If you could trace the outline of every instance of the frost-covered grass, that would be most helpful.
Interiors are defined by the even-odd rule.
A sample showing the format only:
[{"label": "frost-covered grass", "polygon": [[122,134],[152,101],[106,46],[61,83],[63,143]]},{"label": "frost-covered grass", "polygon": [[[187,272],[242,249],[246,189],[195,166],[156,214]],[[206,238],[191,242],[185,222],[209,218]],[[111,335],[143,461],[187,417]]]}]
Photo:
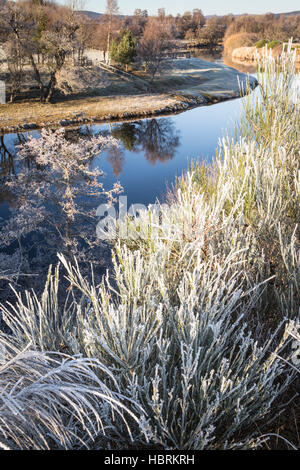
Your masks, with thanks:
[{"label": "frost-covered grass", "polygon": [[[4,319],[12,334],[0,337],[1,343],[9,341],[10,348],[20,352],[30,344],[31,352],[49,363],[48,350],[91,359],[80,359],[92,374],[92,390],[105,389],[105,398],[91,397],[95,408],[84,408],[79,417],[77,410],[78,376],[73,379],[58,363],[58,376],[54,373],[50,378],[58,396],[50,391],[44,412],[51,413],[53,403],[53,419],[62,420],[67,411],[67,432],[74,436],[80,426],[80,437],[91,448],[222,449],[259,448],[266,435],[272,434],[271,422],[284,410],[286,392],[295,378],[298,366],[290,367],[294,353],[291,343],[291,323],[299,321],[300,290],[299,277],[299,192],[300,186],[299,149],[299,104],[293,95],[294,70],[292,52],[287,52],[277,65],[271,56],[264,57],[263,74],[259,73],[260,95],[249,95],[245,105],[245,116],[238,128],[236,140],[224,139],[221,144],[218,157],[211,168],[197,165],[179,180],[168,204],[161,206],[160,213],[142,212],[139,218],[125,220],[119,228],[120,236],[113,249],[113,270],[99,286],[82,276],[78,265],[59,256],[73,290],[82,294],[81,301],[68,302],[63,309],[58,301],[59,269],[50,275],[42,298],[29,293],[11,305],[2,306]],[[8,389],[13,394],[26,384],[24,372],[10,364],[3,360],[6,372],[5,381],[12,387],[1,391],[0,424],[10,409],[5,397]],[[66,431],[51,436],[41,423],[41,434],[46,441],[41,445],[32,428],[26,432],[33,448],[62,446]],[[19,435],[19,423],[11,419],[8,436],[0,426],[0,438],[6,446],[26,447]],[[44,410],[36,392],[27,402],[29,407],[20,412],[20,419],[38,419],[33,410]],[[97,413],[104,424],[91,437],[82,437],[89,427],[91,413]],[[60,380],[68,382],[68,400],[60,405]],[[111,414],[111,396],[117,395],[119,413]],[[18,356],[20,367],[27,367],[26,357]],[[68,437],[66,448],[72,447],[72,438]],[[99,368],[90,361],[96,360]]]},{"label": "frost-covered grass", "polygon": [[[128,439],[130,439],[130,431],[126,422],[126,418],[138,420],[126,407],[124,398],[118,391],[118,387],[110,372],[96,360],[77,357],[72,357],[59,353],[46,353],[32,350],[29,345],[22,351],[18,350],[8,341],[1,337],[0,360],[0,450],[9,450],[20,449],[24,450],[77,449],[88,449],[92,447],[103,446],[102,441],[106,442],[105,432],[108,427],[112,434],[114,426],[113,422],[121,419],[127,428]],[[104,380],[106,376],[111,377],[114,383],[116,392],[107,387]]]}]

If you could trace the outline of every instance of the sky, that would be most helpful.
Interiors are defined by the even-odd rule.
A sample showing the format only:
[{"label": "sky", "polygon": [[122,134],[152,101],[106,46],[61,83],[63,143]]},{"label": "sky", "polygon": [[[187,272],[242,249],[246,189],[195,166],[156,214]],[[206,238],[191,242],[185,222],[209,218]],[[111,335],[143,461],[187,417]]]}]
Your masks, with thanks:
[{"label": "sky", "polygon": [[[125,15],[133,13],[136,8],[147,9],[150,14],[156,14],[158,8],[165,7],[167,14],[175,15],[178,13],[182,14],[186,11],[190,11],[196,8],[200,8],[206,16],[213,14],[223,15],[231,13],[236,14],[246,13],[253,14],[260,14],[270,12],[278,13],[299,10],[300,6],[299,0],[285,0],[284,2],[277,0],[252,0],[248,1],[238,0],[211,0],[207,1],[189,0],[184,1],[180,0],[119,0],[120,13]],[[84,9],[102,13],[105,12],[106,0],[85,0]]]}]

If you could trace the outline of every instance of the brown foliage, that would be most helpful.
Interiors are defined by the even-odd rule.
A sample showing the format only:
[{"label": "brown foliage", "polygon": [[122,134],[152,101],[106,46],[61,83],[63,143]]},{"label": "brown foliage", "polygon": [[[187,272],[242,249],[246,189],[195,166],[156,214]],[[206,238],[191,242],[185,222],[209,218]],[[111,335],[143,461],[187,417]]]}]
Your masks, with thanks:
[{"label": "brown foliage", "polygon": [[224,50],[227,55],[231,55],[234,49],[242,47],[249,47],[253,46],[255,42],[259,39],[257,35],[258,34],[252,33],[241,32],[239,33],[234,34],[231,36],[227,36],[224,41]]},{"label": "brown foliage", "polygon": [[226,38],[235,34],[243,32],[250,33],[254,33],[258,35],[260,39],[265,39],[269,41],[275,40],[288,41],[290,37],[298,38],[300,35],[300,15],[288,16],[284,15],[276,16],[272,13],[264,15],[244,15],[240,17],[235,17],[229,26],[226,32]]},{"label": "brown foliage", "polygon": [[[64,65],[67,57],[73,53],[75,49],[81,49],[86,42],[88,32],[82,19],[72,8],[60,6],[53,2],[35,1],[19,1],[15,3],[9,2],[2,2],[2,9],[0,17],[0,24],[6,35],[6,48],[10,51],[8,62],[14,62],[11,71],[15,71],[20,57],[30,63],[34,73],[34,77],[39,86],[41,101],[50,101],[54,92],[58,73]],[[47,83],[43,83],[40,65],[41,56],[43,67],[47,66],[51,77]],[[13,80],[13,72],[11,72],[11,83]]]},{"label": "brown foliage", "polygon": [[199,38],[203,40],[210,48],[219,44],[222,40],[224,36],[226,29],[226,23],[222,17],[213,16],[213,17],[208,19],[205,26],[199,33]]},{"label": "brown foliage", "polygon": [[153,78],[158,71],[164,59],[165,52],[171,45],[172,40],[174,37],[174,31],[171,24],[166,19],[150,18],[144,31],[143,36],[138,45],[137,52],[138,57],[141,59],[145,67],[145,70],[149,72]]}]

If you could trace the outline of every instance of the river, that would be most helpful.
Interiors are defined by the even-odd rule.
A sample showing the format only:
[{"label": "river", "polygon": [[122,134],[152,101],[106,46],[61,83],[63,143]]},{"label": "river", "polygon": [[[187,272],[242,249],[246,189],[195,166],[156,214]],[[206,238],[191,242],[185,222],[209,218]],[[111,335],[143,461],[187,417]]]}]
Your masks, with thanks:
[{"label": "river", "polygon": [[[124,194],[128,199],[128,204],[140,203],[146,205],[154,203],[157,198],[162,199],[166,192],[166,188],[173,184],[176,176],[180,176],[188,167],[192,160],[202,160],[211,161],[215,155],[219,139],[228,134],[232,134],[242,108],[241,98],[220,103],[196,108],[173,116],[137,121],[132,123],[114,124],[110,126],[93,126],[93,132],[105,131],[110,133],[120,141],[119,151],[104,153],[96,162],[104,171],[106,175],[105,180],[109,188],[118,180],[124,188]],[[234,67],[238,70],[255,76],[255,66],[235,64],[228,58],[209,54],[197,53],[197,58]]]},{"label": "river", "polygon": [[[104,152],[94,158],[91,165],[104,171],[104,175],[101,179],[105,188],[110,189],[118,180],[123,188],[123,196],[127,196],[128,207],[134,203],[147,205],[165,197],[167,187],[171,187],[176,177],[186,171],[191,161],[197,160],[210,162],[215,155],[219,139],[228,134],[233,134],[235,123],[241,111],[241,98],[221,103],[197,108],[172,116],[106,125],[95,125],[67,131],[69,138],[79,133],[91,135],[96,134],[111,135],[119,140],[119,147]],[[17,197],[13,190],[7,187],[7,183],[20,169],[15,157],[17,146],[24,142],[29,134],[10,134],[2,137],[0,143],[0,271],[13,272],[17,265],[22,267],[22,272],[43,272],[49,263],[56,263],[56,251],[64,251],[63,245],[66,241],[66,235],[62,234],[68,224],[61,220],[55,211],[50,212],[39,221],[33,212],[36,206],[25,210],[21,196]],[[82,253],[86,233],[95,234],[96,220],[86,222],[82,219],[78,219],[76,229],[73,233],[73,240],[81,237],[74,254]],[[79,225],[85,227],[85,236],[77,231]],[[204,55],[203,59],[221,62],[221,60]],[[100,202],[95,200],[92,204],[95,210]],[[100,256],[98,252],[91,257],[92,261]],[[57,190],[53,181],[53,194]],[[30,134],[39,137],[37,131]],[[30,183],[27,191],[30,197]],[[70,229],[68,225],[68,237],[70,237]],[[24,162],[30,166],[31,162]]]}]

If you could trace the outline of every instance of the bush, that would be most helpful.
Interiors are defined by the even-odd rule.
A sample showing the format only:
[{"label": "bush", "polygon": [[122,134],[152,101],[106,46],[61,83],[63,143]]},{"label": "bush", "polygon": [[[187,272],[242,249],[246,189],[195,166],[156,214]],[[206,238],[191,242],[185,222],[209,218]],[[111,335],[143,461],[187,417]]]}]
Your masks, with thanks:
[{"label": "bush", "polygon": [[113,40],[110,49],[110,56],[112,60],[119,64],[127,67],[128,65],[132,63],[136,54],[135,48],[136,46],[136,41],[132,34],[129,30],[126,30],[120,38],[116,40]]},{"label": "bush", "polygon": [[261,39],[255,43],[254,46],[259,49],[260,48],[264,47],[264,46],[269,42],[263,39]]},{"label": "bush", "polygon": [[280,41],[274,40],[268,43],[268,48],[271,49],[275,48],[277,46],[282,44],[282,42]]},{"label": "bush", "polygon": [[114,414],[125,422],[125,416],[136,419],[130,412],[126,413],[126,408],[123,403],[123,398],[118,393],[111,391],[99,377],[111,376],[110,372],[96,360],[69,357],[63,354],[55,353],[46,353],[30,350],[28,346],[22,351],[17,349],[1,336],[0,341],[0,450],[38,450],[61,449],[66,450],[96,447],[106,441],[105,427],[114,427]]},{"label": "bush", "polygon": [[254,45],[254,44],[258,39],[256,34],[251,33],[241,32],[225,38],[224,43],[224,48],[225,54],[230,55],[231,55],[234,49],[242,47],[250,47]]}]

